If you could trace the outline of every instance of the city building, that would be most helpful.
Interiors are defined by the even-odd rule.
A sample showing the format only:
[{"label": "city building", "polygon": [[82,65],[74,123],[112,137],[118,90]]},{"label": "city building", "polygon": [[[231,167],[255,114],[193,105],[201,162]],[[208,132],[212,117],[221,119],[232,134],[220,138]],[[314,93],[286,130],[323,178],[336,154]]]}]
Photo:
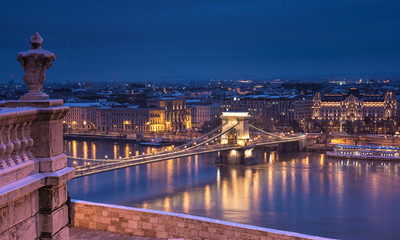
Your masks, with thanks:
[{"label": "city building", "polygon": [[100,103],[94,102],[96,103],[66,103],[65,106],[69,106],[70,110],[66,115],[63,120],[64,128],[71,130],[95,130],[97,125],[96,122],[97,117],[96,114],[97,109],[102,106]]},{"label": "city building", "polygon": [[97,130],[109,133],[112,132],[121,134],[134,133],[146,133],[150,132],[150,116],[149,109],[145,108],[134,108],[108,107],[98,108],[97,115]]},{"label": "city building", "polygon": [[182,131],[187,130],[192,128],[191,117],[191,109],[186,107],[185,100],[173,98],[161,98],[160,100],[150,101],[149,107],[142,107],[135,105],[120,105],[110,106],[106,103],[68,103],[65,105],[70,107],[70,111],[63,120],[65,131],[69,133],[92,133],[109,134],[107,133],[121,134],[140,133]]},{"label": "city building", "polygon": [[192,128],[191,119],[191,109],[186,107],[185,99],[179,99],[176,97],[163,97],[159,99],[152,99],[148,101],[148,106],[153,106],[162,109],[164,109],[165,113],[165,131],[169,132],[174,131],[182,131],[187,130]]},{"label": "city building", "polygon": [[278,128],[282,129],[297,127],[301,122],[311,118],[313,101],[311,95],[269,95],[265,94],[263,95],[256,95],[236,96],[225,98],[220,101],[221,111],[249,112],[251,117],[250,122],[254,125],[272,131]]},{"label": "city building", "polygon": [[386,133],[394,122],[397,110],[397,101],[394,94],[391,92],[387,92],[383,94],[378,93],[374,94],[362,93],[356,88],[351,88],[347,93],[337,94],[327,94],[315,93],[313,101],[313,115],[312,117],[316,124],[321,130],[347,132],[355,132],[368,131]]},{"label": "city building", "polygon": [[191,105],[191,112],[192,124],[193,128],[197,128],[198,129],[202,127],[206,122],[211,122],[218,118],[221,115],[220,106],[217,102],[213,104],[209,105]]}]

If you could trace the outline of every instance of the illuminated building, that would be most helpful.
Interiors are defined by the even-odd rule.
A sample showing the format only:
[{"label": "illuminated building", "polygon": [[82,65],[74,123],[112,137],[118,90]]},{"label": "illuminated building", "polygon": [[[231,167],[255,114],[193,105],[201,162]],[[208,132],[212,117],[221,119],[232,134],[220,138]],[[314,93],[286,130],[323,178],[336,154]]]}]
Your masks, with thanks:
[{"label": "illuminated building", "polygon": [[375,128],[375,131],[384,132],[386,127],[379,127],[379,123],[387,122],[393,120],[395,117],[397,109],[397,101],[394,94],[391,91],[384,94],[372,94],[360,93],[358,89],[352,87],[347,93],[337,94],[327,94],[315,93],[313,101],[313,119],[317,124],[326,125],[329,131],[348,131],[349,125],[355,131],[361,131],[363,125],[365,129],[370,128]]},{"label": "illuminated building", "polygon": [[191,109],[186,107],[186,103],[184,99],[179,99],[175,97],[163,97],[156,100],[154,99],[149,101],[148,104],[150,106],[154,106],[164,110],[165,112],[165,131],[180,131],[190,129],[192,128]]}]

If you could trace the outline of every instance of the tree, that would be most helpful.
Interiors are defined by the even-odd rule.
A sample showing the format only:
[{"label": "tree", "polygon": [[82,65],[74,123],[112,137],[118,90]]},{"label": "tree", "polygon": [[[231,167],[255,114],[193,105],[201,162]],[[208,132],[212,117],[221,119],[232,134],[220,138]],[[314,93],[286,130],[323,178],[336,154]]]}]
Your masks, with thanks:
[{"label": "tree", "polygon": [[204,132],[208,132],[216,128],[222,124],[222,122],[220,118],[215,118],[217,119],[214,119],[210,121],[206,121],[201,128],[201,131]]},{"label": "tree", "polygon": [[370,126],[372,122],[371,121],[370,117],[368,116],[366,116],[363,121],[364,125],[364,128],[369,134],[370,130]]},{"label": "tree", "polygon": [[294,132],[299,132],[300,130],[300,124],[295,120],[291,122],[291,126]]},{"label": "tree", "polygon": [[352,121],[348,120],[346,120],[345,125],[345,129],[348,134],[354,134],[354,126]]}]

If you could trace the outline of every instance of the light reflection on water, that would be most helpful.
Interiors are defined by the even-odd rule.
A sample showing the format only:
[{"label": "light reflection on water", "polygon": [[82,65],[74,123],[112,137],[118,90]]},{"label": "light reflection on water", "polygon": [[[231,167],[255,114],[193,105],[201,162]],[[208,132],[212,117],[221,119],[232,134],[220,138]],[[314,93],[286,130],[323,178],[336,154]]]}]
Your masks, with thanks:
[{"label": "light reflection on water", "polygon": [[[68,188],[72,198],[168,211],[179,212],[278,229],[292,231],[321,236],[345,239],[398,239],[400,231],[397,227],[400,217],[400,187],[399,163],[385,163],[364,161],[330,160],[324,154],[312,153],[280,153],[256,150],[256,158],[260,160],[260,165],[242,166],[214,165],[215,154],[208,154],[138,166],[75,179],[68,182]],[[124,157],[129,153],[154,151],[147,147],[143,147],[133,144],[105,142],[65,141],[65,150],[67,155],[104,157],[105,156]]]}]

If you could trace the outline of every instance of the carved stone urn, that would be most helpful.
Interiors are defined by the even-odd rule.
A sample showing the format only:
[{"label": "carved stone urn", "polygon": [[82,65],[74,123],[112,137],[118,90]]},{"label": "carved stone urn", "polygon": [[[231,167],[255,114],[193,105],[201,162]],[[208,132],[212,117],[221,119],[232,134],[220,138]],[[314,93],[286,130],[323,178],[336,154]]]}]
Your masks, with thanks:
[{"label": "carved stone urn", "polygon": [[24,96],[21,96],[21,100],[44,100],[49,98],[48,95],[41,91],[42,85],[46,81],[45,71],[51,67],[52,63],[55,59],[55,54],[41,48],[41,44],[43,43],[43,38],[36,32],[30,39],[31,49],[25,51],[18,54],[17,60],[20,62],[24,69],[24,74],[23,79],[27,86],[29,90]]}]

